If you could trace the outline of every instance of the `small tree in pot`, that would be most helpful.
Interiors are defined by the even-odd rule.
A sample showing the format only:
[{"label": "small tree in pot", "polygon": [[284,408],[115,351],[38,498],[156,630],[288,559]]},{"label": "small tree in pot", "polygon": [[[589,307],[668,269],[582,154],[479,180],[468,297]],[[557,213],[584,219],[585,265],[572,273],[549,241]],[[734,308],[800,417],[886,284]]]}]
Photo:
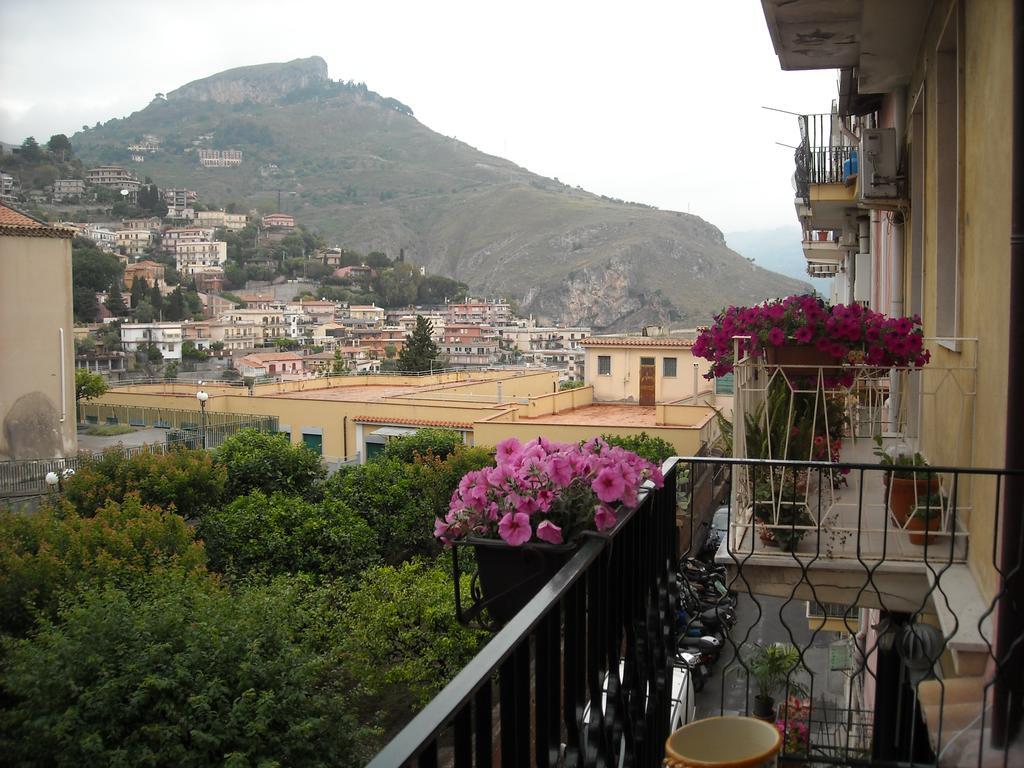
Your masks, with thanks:
[{"label": "small tree in pot", "polygon": [[802,669],[799,650],[794,645],[783,643],[755,643],[744,656],[742,664],[757,685],[757,694],[754,701],[754,717],[770,720],[774,720],[775,695],[780,692],[784,694],[806,696],[808,691],[801,682],[794,678]]}]

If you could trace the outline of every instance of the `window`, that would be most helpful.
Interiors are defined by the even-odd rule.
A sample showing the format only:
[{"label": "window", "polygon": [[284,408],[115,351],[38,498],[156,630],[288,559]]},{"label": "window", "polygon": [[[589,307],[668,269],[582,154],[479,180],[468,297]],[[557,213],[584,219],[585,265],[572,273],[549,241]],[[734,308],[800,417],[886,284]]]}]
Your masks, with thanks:
[{"label": "window", "polygon": [[304,445],[314,451],[318,455],[322,455],[322,434],[312,434],[304,432],[302,434],[302,441]]},{"label": "window", "polygon": [[663,377],[676,377],[677,373],[677,358],[673,357],[667,357],[663,359]]},{"label": "window", "polygon": [[598,355],[598,375],[611,375],[611,357],[608,355]]}]

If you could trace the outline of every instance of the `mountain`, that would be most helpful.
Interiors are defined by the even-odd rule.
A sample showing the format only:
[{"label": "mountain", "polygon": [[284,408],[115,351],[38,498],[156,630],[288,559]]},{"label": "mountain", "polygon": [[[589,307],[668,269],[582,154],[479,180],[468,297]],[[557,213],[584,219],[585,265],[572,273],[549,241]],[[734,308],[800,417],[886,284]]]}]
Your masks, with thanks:
[{"label": "mountain", "polygon": [[799,226],[795,225],[769,229],[751,230],[725,233],[725,240],[729,247],[765,269],[808,282],[820,293],[829,296],[831,278],[812,278],[807,275],[806,269],[807,263],[801,247],[802,233]]},{"label": "mountain", "polygon": [[[762,269],[730,250],[719,230],[698,217],[605,198],[532,173],[508,161],[433,132],[416,120],[410,107],[369,90],[365,84],[330,80],[324,60],[315,58],[233,69],[183,86],[129,116],[80,133],[71,140],[84,161],[131,163],[127,146],[149,133],[161,139],[161,150],[133,169],[164,187],[185,187],[199,191],[201,202],[271,211],[281,207],[330,242],[361,250],[400,254],[432,272],[462,280],[477,294],[508,296],[542,319],[588,324],[604,330],[625,330],[649,323],[689,326],[705,321],[725,304],[754,301],[806,289],[806,284]],[[203,168],[198,162],[198,147],[242,150],[243,164],[233,168]]]}]

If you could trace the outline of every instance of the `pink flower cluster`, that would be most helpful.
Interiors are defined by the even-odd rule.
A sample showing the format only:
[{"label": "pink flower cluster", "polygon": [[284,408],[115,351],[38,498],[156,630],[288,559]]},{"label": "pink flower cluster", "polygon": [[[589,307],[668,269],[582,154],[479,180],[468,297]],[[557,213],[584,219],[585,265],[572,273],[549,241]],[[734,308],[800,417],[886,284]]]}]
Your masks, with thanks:
[{"label": "pink flower cluster", "polygon": [[837,364],[854,363],[875,367],[921,367],[928,363],[931,354],[924,348],[920,316],[892,318],[857,304],[832,306],[814,295],[794,295],[753,307],[729,307],[715,317],[713,324],[699,335],[694,344],[693,354],[711,361],[713,365],[706,377],[711,379],[733,371],[734,337],[740,337],[740,351],[757,359],[767,347],[787,344],[812,345],[836,360]]},{"label": "pink flower cluster", "polygon": [[434,533],[447,547],[453,541],[469,536],[500,538],[512,546],[519,546],[531,540],[560,544],[569,541],[583,530],[603,531],[615,526],[617,508],[637,506],[640,487],[649,479],[657,489],[664,485],[660,469],[633,453],[620,447],[613,447],[598,438],[579,444],[554,443],[542,438],[523,445],[514,437],[497,444],[496,466],[466,473],[453,495],[445,519],[436,519]]},{"label": "pink flower cluster", "polygon": [[791,695],[787,702],[780,708],[775,724],[783,738],[783,751],[789,755],[802,755],[808,753],[810,735],[808,722],[809,716],[809,706],[804,700]]}]

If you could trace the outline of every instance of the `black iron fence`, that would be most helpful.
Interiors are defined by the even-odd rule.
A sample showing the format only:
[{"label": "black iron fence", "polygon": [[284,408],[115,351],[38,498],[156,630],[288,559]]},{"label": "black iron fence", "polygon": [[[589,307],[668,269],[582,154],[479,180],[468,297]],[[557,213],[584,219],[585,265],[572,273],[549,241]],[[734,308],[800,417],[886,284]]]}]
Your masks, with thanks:
[{"label": "black iron fence", "polygon": [[849,137],[840,130],[838,115],[828,114],[802,115],[798,117],[801,136],[801,142],[795,153],[797,195],[809,204],[809,185],[814,184],[844,183],[856,170],[855,149]]},{"label": "black iron fence", "polygon": [[370,763],[371,768],[408,765],[427,766],[568,766],[627,765],[652,768],[661,764],[671,711],[670,700],[675,644],[675,461],[666,464],[666,489],[646,492],[638,509],[625,515],[611,533],[586,539],[577,553],[410,724]]},{"label": "black iron fence", "polygon": [[[669,727],[668,688],[673,668],[696,631],[721,641],[720,652],[699,651],[700,663],[690,671],[698,688],[696,716],[753,715],[763,680],[754,658],[758,648],[775,647],[791,653],[792,662],[768,689],[774,700],[769,716],[785,738],[782,757],[788,764],[881,766],[1024,765],[1024,747],[994,741],[992,722],[1002,716],[1013,734],[1021,716],[1009,703],[1021,694],[1020,668],[1011,661],[1017,646],[999,647],[995,640],[999,622],[1022,605],[1020,597],[1002,584],[1021,565],[1000,563],[996,555],[1007,482],[1024,478],[1021,471],[952,467],[903,467],[912,476],[915,509],[940,504],[940,526],[919,528],[892,520],[861,528],[874,475],[887,497],[870,500],[892,516],[892,476],[879,464],[842,464],[693,457],[669,461],[665,491],[650,493],[610,536],[588,539],[573,558],[485,648],[371,763],[371,768],[398,766],[654,766],[660,764]],[[759,475],[779,478],[796,501],[796,484],[785,486],[786,473],[818,475],[799,491],[807,518],[757,518],[738,485],[757,485]],[[695,483],[712,476],[730,485],[727,532],[716,554],[704,561],[689,558],[702,550],[706,512],[696,506],[718,503],[717,494],[692,493]],[[854,495],[853,507],[835,520],[828,505],[814,505],[814,495],[830,490],[833,477],[851,478],[842,491]],[[827,548],[829,525],[848,525],[855,524],[841,556]],[[715,627],[694,618],[711,605],[717,611],[728,602],[733,618]],[[879,524],[904,541],[894,558],[893,539],[879,534]],[[677,560],[680,540],[689,544]],[[786,490],[775,498],[784,507]]]}]

